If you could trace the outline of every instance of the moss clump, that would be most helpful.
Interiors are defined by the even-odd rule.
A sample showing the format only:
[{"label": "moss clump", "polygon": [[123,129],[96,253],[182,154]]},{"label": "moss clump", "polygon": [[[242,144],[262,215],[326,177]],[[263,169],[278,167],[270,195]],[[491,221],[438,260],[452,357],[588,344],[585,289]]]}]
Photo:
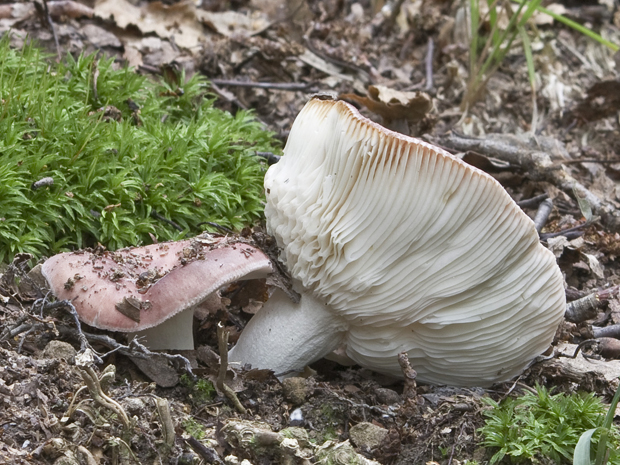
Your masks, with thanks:
[{"label": "moss clump", "polygon": [[199,423],[191,417],[189,417],[182,421],[182,426],[185,431],[191,436],[198,440],[203,440],[206,436],[205,428]]},{"label": "moss clump", "polygon": [[184,75],[163,83],[155,83],[127,68],[117,69],[112,60],[99,60],[94,56],[67,57],[63,64],[51,65],[37,48],[27,44],[22,50],[11,50],[5,36],[0,45],[0,261],[10,260],[17,252],[29,252],[36,256],[95,245],[99,242],[111,249],[179,238],[199,232],[201,222],[215,222],[237,230],[254,221],[262,214],[262,185],[265,167],[253,154],[257,151],[273,151],[277,144],[248,113],[240,112],[234,116],[213,107],[213,101],[205,91],[206,81],[197,75],[185,82]]},{"label": "moss clump", "polygon": [[188,397],[195,406],[201,406],[209,402],[213,401],[217,394],[217,392],[212,382],[205,379],[199,379],[195,381],[188,376],[184,374],[181,378],[181,385],[188,389]]}]

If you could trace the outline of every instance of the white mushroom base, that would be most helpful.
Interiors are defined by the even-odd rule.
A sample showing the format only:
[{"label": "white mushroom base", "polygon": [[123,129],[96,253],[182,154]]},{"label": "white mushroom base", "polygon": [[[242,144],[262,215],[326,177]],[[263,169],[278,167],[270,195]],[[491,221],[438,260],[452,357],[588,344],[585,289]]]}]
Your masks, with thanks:
[{"label": "white mushroom base", "polygon": [[305,290],[299,304],[294,304],[283,291],[277,289],[263,307],[250,321],[242,333],[236,345],[229,352],[229,363],[249,364],[254,368],[272,369],[277,376],[295,375],[308,364],[322,358],[337,348],[343,340],[346,327],[343,319],[339,317],[324,304]]}]

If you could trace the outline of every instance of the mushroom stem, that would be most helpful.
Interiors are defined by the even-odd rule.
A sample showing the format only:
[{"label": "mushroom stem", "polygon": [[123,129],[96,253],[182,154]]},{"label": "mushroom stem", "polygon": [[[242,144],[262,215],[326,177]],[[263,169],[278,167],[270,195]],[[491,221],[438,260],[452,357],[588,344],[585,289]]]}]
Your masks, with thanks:
[{"label": "mushroom stem", "polygon": [[271,368],[279,377],[297,373],[307,365],[325,356],[338,347],[343,340],[347,325],[343,319],[335,314],[327,305],[305,290],[301,294],[301,301],[297,304],[293,303],[282,290],[277,289],[258,313],[250,321],[242,333],[236,345],[229,352],[229,362],[249,363],[253,368]]},{"label": "mushroom stem", "polygon": [[130,334],[129,339],[130,340],[137,336],[141,342],[151,350],[194,350],[193,331],[193,324],[194,308],[193,306],[166,320],[162,324],[147,329]]}]

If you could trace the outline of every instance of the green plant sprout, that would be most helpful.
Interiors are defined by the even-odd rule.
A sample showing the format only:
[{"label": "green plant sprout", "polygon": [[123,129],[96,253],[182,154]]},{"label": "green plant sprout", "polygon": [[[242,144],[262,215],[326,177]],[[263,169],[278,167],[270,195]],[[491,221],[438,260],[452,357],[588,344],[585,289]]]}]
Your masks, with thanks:
[{"label": "green plant sprout", "polygon": [[[505,399],[501,404],[487,398],[482,400],[492,408],[484,411],[485,425],[477,431],[482,434],[484,446],[495,451],[489,462],[492,465],[498,463],[545,463],[568,464],[572,463],[578,442],[583,433],[592,430],[588,439],[609,451],[608,464],[620,464],[620,454],[615,450],[620,443],[617,428],[607,423],[605,416],[606,406],[592,393],[552,394],[545,387],[536,385],[536,393],[527,393],[521,397]],[[605,437],[602,434],[603,430],[609,434]],[[581,463],[574,465],[586,465]]]},{"label": "green plant sprout", "polygon": [[0,262],[10,260],[16,253],[27,252],[37,256],[102,244],[111,249],[180,238],[201,232],[203,223],[214,222],[233,229],[239,229],[258,220],[262,215],[264,163],[255,156],[256,151],[272,152],[280,150],[278,143],[248,112],[239,112],[235,116],[215,108],[204,78],[197,75],[186,81],[183,73],[168,82],[154,82],[126,68],[119,68],[113,61],[90,56],[68,57],[60,64],[50,64],[43,53],[30,43],[20,50],[11,49],[6,35],[0,42],[0,230]]},{"label": "green plant sprout", "polygon": [[609,407],[603,425],[599,427],[590,429],[584,432],[580,437],[575,449],[573,460],[573,465],[591,465],[591,450],[594,446],[593,439],[593,435],[598,432],[600,434],[598,442],[595,447],[596,452],[595,465],[603,465],[609,463],[609,457],[612,451],[609,446],[613,447],[613,441],[609,441],[610,434],[612,433],[613,421],[620,396],[620,386],[619,386]]},{"label": "green plant sprout", "polygon": [[[535,71],[533,57],[527,27],[529,21],[533,14],[537,11],[547,14],[556,20],[595,40],[615,52],[620,48],[593,31],[557,13],[551,11],[541,6],[541,0],[522,1],[518,2],[503,0],[485,0],[488,7],[488,13],[482,17],[480,5],[482,0],[469,0],[470,25],[471,37],[469,47],[469,79],[460,107],[465,111],[478,100],[488,81],[499,67],[510,50],[516,37],[520,37],[527,65],[528,77],[532,91],[532,99],[534,106],[532,124],[534,128],[537,116],[535,88]],[[485,41],[480,34],[480,26],[487,18],[490,26],[490,31]],[[509,19],[508,24],[503,30],[500,26],[500,18],[503,11]]]}]

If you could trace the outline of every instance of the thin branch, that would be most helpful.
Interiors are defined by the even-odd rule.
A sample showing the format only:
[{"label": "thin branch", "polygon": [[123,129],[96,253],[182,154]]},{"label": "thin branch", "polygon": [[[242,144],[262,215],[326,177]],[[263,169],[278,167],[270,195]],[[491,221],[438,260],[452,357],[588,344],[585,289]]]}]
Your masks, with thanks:
[{"label": "thin branch", "polygon": [[578,236],[584,234],[581,230],[588,226],[592,225],[592,222],[587,222],[580,225],[563,230],[552,233],[546,233],[540,234],[540,239],[544,241],[545,240],[563,235],[567,236],[571,233],[580,232]]},{"label": "thin branch", "polygon": [[247,411],[238,398],[236,394],[229,386],[225,384],[225,380],[228,367],[228,343],[229,331],[225,329],[222,323],[220,322],[217,327],[218,344],[220,355],[220,366],[218,376],[216,383],[219,390],[223,392],[233,404],[238,411],[243,414],[247,413]]},{"label": "thin branch", "polygon": [[[50,27],[55,44],[57,52],[58,61],[60,61],[62,57],[59,42],[54,23],[53,23],[48,6],[47,0],[42,0],[43,10],[43,14],[45,15],[45,19],[49,27]],[[35,5],[39,5],[36,2]]]},{"label": "thin branch", "polygon": [[182,232],[185,230],[179,225],[173,221],[166,218],[159,214],[154,210],[151,211],[151,216],[170,225],[179,231]]},{"label": "thin branch", "polygon": [[620,163],[620,159],[610,160],[603,160],[595,158],[576,158],[578,159],[566,160],[561,162],[561,164],[568,164],[587,163],[610,164]]},{"label": "thin branch", "polygon": [[204,445],[194,437],[190,435],[189,439],[185,439],[185,442],[198,454],[209,463],[222,464],[224,463],[220,458],[214,448],[208,447]]},{"label": "thin branch", "polygon": [[553,202],[551,199],[547,198],[540,204],[537,211],[533,221],[535,225],[536,231],[539,233],[546,224],[553,208]]},{"label": "thin branch", "polygon": [[257,156],[263,158],[267,161],[268,165],[272,165],[280,161],[281,158],[282,157],[271,152],[262,152],[256,151],[255,154]]},{"label": "thin branch", "polygon": [[219,86],[245,87],[250,88],[272,89],[286,91],[308,91],[317,84],[313,82],[307,83],[283,83],[261,82],[255,82],[220,79],[211,79],[210,82]]},{"label": "thin branch", "polygon": [[433,40],[429,35],[428,41],[426,58],[425,59],[426,83],[425,90],[428,91],[432,89],[434,85],[433,74],[433,66],[434,44]]},{"label": "thin branch", "polygon": [[596,317],[599,308],[603,307],[607,301],[617,297],[620,290],[620,285],[600,290],[576,300],[567,303],[565,315],[566,320],[571,322],[576,323],[591,319]]},{"label": "thin branch", "polygon": [[519,207],[523,209],[528,208],[532,208],[537,207],[540,203],[550,197],[549,196],[549,195],[545,193],[534,197],[516,202]]}]

